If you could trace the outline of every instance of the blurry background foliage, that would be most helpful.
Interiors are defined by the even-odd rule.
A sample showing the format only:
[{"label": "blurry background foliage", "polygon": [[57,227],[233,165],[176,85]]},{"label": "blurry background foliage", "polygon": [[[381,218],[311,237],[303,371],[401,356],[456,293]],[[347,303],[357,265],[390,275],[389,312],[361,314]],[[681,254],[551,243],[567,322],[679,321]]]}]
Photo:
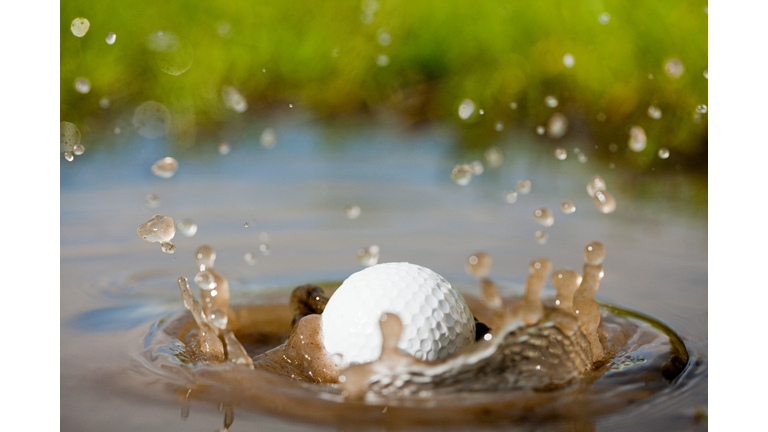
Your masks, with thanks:
[{"label": "blurry background foliage", "polygon": [[[138,0],[128,1],[85,0],[61,2],[61,120],[85,126],[87,134],[107,133],[120,118],[129,119],[137,105],[149,99],[161,102],[171,110],[175,131],[170,136],[175,145],[199,145],[205,135],[251,116],[262,116],[291,103],[321,119],[354,118],[361,114],[397,113],[410,124],[434,121],[455,123],[463,146],[485,148],[502,134],[493,127],[500,119],[506,128],[520,127],[532,130],[556,112],[567,114],[570,124],[569,134],[584,134],[597,145],[596,156],[608,152],[608,143],[616,143],[636,168],[650,166],[659,148],[668,147],[684,167],[706,172],[707,114],[696,116],[696,105],[707,104],[707,18],[705,1],[549,0],[421,0],[307,1],[285,0],[243,1]],[[193,49],[193,66],[176,77],[159,70],[157,53],[148,48],[149,36],[157,31],[172,32]],[[641,125],[648,135],[648,149],[636,155],[627,151],[628,130],[632,125]],[[222,86],[234,86],[246,97],[249,108],[240,114],[224,106]],[[84,38],[75,37],[69,28],[73,18],[86,17],[91,26]],[[478,106],[473,116],[464,121],[457,115],[460,102],[468,97]],[[677,79],[665,72],[665,64],[676,57],[685,70]],[[80,95],[73,86],[78,76],[90,79],[91,92]],[[662,110],[662,119],[649,118],[647,111],[652,104]],[[548,94],[560,100],[554,110],[543,103]],[[570,52],[576,62],[570,69],[564,65],[563,56]],[[118,38],[112,46],[104,42],[108,32],[115,32]],[[112,107],[103,110],[98,103],[106,95]],[[389,58],[386,67],[376,63],[382,53]],[[606,25],[597,18],[605,12],[611,15]]]}]

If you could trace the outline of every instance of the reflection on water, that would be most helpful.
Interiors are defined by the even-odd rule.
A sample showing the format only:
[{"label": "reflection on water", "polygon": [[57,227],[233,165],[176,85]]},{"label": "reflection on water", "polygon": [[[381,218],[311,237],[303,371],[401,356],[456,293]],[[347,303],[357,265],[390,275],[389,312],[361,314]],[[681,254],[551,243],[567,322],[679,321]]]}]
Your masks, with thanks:
[{"label": "reflection on water", "polygon": [[[125,136],[111,145],[93,146],[73,163],[61,162],[61,380],[63,429],[104,427],[113,430],[160,429],[179,430],[183,421],[187,428],[220,429],[227,412],[234,412],[234,427],[280,430],[319,429],[315,427],[267,416],[227,400],[227,394],[193,387],[176,396],[132,360],[181,309],[176,281],[179,276],[194,278],[192,254],[202,244],[212,244],[218,251],[217,270],[228,276],[233,305],[257,297],[267,302],[274,288],[341,279],[362,268],[356,252],[367,245],[378,245],[378,262],[410,261],[433,269],[455,283],[471,280],[463,273],[467,255],[478,249],[494,256],[492,278],[520,286],[527,275],[526,264],[532,256],[545,255],[562,267],[580,268],[579,250],[592,239],[600,239],[611,252],[598,297],[651,315],[675,330],[684,340],[691,357],[690,365],[679,379],[673,397],[652,397],[607,416],[576,420],[571,430],[612,430],[696,427],[695,413],[707,404],[707,319],[706,214],[680,203],[698,192],[682,174],[673,178],[649,175],[634,182],[599,162],[553,159],[551,151],[538,152],[525,136],[510,135],[509,141],[496,144],[503,153],[501,167],[488,166],[466,186],[457,186],[450,178],[451,168],[464,161],[482,160],[485,149],[455,151],[453,135],[437,128],[407,134],[381,128],[360,128],[340,136],[315,124],[273,124],[281,139],[270,149],[261,146],[262,124],[244,133],[225,158],[218,153],[217,140],[207,149],[180,150],[135,136]],[[176,254],[168,255],[136,238],[135,228],[158,212],[176,220],[193,219],[199,228],[193,237],[175,237]],[[567,199],[580,211],[558,217],[547,230],[548,242],[539,245],[534,234],[541,226],[531,216],[537,208],[559,206]],[[601,214],[583,188],[596,173],[604,178],[618,204],[612,214]],[[166,180],[156,177],[150,169],[154,162],[170,155],[180,162],[175,176]],[[264,243],[258,233],[269,232],[269,251],[250,266],[242,258]],[[505,195],[523,178],[530,180],[530,192],[510,203]],[[156,209],[142,206],[148,192],[164,197]],[[344,208],[351,203],[365,210],[350,221]],[[585,142],[561,142],[563,149],[589,148]],[[537,430],[563,430],[558,422],[536,425]],[[258,400],[268,397],[253,387],[248,396]],[[183,400],[188,404],[186,420],[178,419]],[[665,191],[651,200],[644,197],[655,190]],[[389,407],[382,417],[401,408]]]}]

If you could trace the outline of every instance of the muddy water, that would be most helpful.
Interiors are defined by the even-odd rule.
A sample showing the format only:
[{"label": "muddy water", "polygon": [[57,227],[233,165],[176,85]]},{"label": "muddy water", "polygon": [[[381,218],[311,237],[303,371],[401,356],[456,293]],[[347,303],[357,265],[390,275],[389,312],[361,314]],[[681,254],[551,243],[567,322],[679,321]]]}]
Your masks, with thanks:
[{"label": "muddy water", "polygon": [[[217,270],[229,277],[233,304],[277,301],[285,296],[285,288],[309,282],[339,281],[361,268],[355,252],[374,243],[381,247],[380,262],[409,261],[431,268],[461,287],[472,287],[472,280],[463,273],[465,257],[479,249],[490,253],[495,260],[491,275],[513,294],[527,276],[527,262],[538,256],[547,255],[557,267],[581,268],[581,250],[588,241],[601,240],[609,252],[598,298],[655,317],[676,331],[685,342],[691,361],[675,386],[591,419],[557,420],[510,418],[503,422],[534,430],[608,430],[697,429],[696,409],[707,405],[707,253],[706,215],[671,199],[641,200],[631,187],[622,184],[605,164],[555,159],[549,151],[538,152],[522,133],[500,143],[507,159],[500,169],[489,168],[463,188],[450,181],[449,172],[455,164],[481,158],[482,153],[456,154],[451,133],[438,129],[407,133],[385,128],[365,128],[336,137],[317,124],[281,124],[278,145],[269,151],[258,146],[259,129],[246,133],[227,156],[219,155],[213,142],[208,150],[178,151],[161,143],[123,136],[112,145],[91,150],[71,163],[61,162],[61,425],[63,430],[214,430],[223,427],[230,401],[201,397],[205,389],[182,390],[170,376],[179,371],[170,366],[166,377],[147,367],[142,355],[164,323],[184,311],[175,281],[179,276],[194,277],[193,251],[203,242],[217,248]],[[136,227],[156,213],[195,220],[199,228],[195,237],[175,236],[176,254],[165,254],[135,236]],[[310,423],[263,412],[257,403],[235,405],[231,430],[337,430],[339,425]],[[599,172],[619,204],[614,214],[599,214],[585,190],[586,181]],[[532,217],[534,209],[545,206],[556,210],[563,200],[572,200],[578,210],[569,216],[557,211],[546,245],[537,244],[534,232],[542,228]],[[179,159],[180,169],[172,179],[161,179],[150,173],[151,164],[167,155]],[[523,177],[532,181],[532,192],[506,204],[502,195]],[[141,207],[147,193],[157,193],[162,203],[156,210]],[[270,256],[259,254],[259,232],[269,232]],[[357,203],[363,211],[357,220],[346,219],[343,207]],[[249,267],[242,258],[247,251],[258,254],[257,264]],[[588,148],[585,142],[569,142],[560,146]],[[269,399],[254,388],[254,400]]]}]

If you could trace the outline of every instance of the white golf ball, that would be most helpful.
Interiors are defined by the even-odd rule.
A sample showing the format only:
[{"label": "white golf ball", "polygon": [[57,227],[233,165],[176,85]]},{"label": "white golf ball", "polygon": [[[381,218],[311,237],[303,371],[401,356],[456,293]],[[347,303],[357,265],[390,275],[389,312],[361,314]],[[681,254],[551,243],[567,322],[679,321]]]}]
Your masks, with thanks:
[{"label": "white golf ball", "polygon": [[330,298],[322,315],[323,337],[326,350],[333,354],[341,354],[350,363],[363,363],[377,360],[381,354],[382,338],[379,327],[380,317],[384,312],[395,313],[403,322],[403,330],[398,345],[400,349],[422,360],[436,360],[446,356],[460,347],[472,344],[475,340],[475,325],[474,318],[462,296],[442,276],[427,268],[405,262],[379,264],[350,275]]}]

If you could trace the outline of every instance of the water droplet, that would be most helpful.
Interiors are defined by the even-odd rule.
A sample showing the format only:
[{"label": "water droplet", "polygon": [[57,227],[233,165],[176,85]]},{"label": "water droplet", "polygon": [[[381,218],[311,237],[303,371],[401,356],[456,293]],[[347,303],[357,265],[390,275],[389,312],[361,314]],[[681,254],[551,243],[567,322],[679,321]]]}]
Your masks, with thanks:
[{"label": "water droplet", "polygon": [[259,233],[259,239],[263,242],[268,242],[270,237],[268,233],[263,231]]},{"label": "water droplet", "polygon": [[111,101],[107,97],[103,97],[99,100],[99,104],[100,108],[104,109],[108,109],[111,105]]},{"label": "water droplet", "polygon": [[247,252],[244,256],[244,260],[249,266],[253,266],[256,264],[257,260],[256,254],[255,254],[251,252]]},{"label": "water droplet", "polygon": [[195,258],[196,262],[202,271],[208,268],[212,268],[214,264],[216,258],[216,254],[215,250],[211,247],[207,245],[201,245],[195,253]]},{"label": "water droplet", "polygon": [[193,63],[194,57],[194,52],[191,44],[187,41],[169,32],[164,32],[160,44],[154,45],[157,46],[155,58],[157,65],[161,71],[174,76],[180,75],[190,69]]},{"label": "water droplet", "polygon": [[482,115],[484,114],[484,110],[483,109],[479,109],[479,114]]},{"label": "water droplet", "polygon": [[599,175],[594,175],[589,181],[586,188],[588,193],[590,197],[594,197],[596,191],[604,191],[608,188],[603,178]]},{"label": "water droplet", "polygon": [[211,324],[216,327],[223,330],[227,328],[228,318],[226,312],[221,309],[217,308],[210,311],[208,318]]},{"label": "water droplet", "polygon": [[230,153],[231,149],[231,147],[229,143],[225,142],[222,142],[218,144],[218,150],[219,154],[224,155],[226,155]]},{"label": "water droplet", "polygon": [[76,91],[82,94],[86,94],[90,92],[91,86],[91,84],[89,80],[85,78],[81,77],[80,77],[75,80],[74,85]]},{"label": "water droplet", "polygon": [[80,143],[81,138],[81,134],[77,126],[72,123],[66,122],[60,122],[60,152],[71,152],[74,148],[74,146]]},{"label": "water droplet", "polygon": [[609,151],[614,153],[618,151],[618,145],[614,143],[611,143],[609,146]]},{"label": "water droplet", "polygon": [[80,144],[76,144],[73,148],[73,151],[74,155],[78,155],[78,156],[83,154],[85,150],[85,148],[84,146]]},{"label": "water droplet", "polygon": [[230,35],[231,29],[231,24],[225,21],[221,21],[216,24],[216,30],[219,35],[219,36],[224,38]]},{"label": "water droplet", "polygon": [[607,118],[607,117],[604,113],[600,112],[601,113],[598,113],[596,117],[598,121],[603,122],[605,122]]},{"label": "water droplet", "polygon": [[143,205],[146,208],[157,208],[160,204],[161,203],[160,199],[156,194],[150,193],[146,195]]},{"label": "water droplet", "polygon": [[531,192],[531,183],[528,179],[523,179],[516,182],[516,189],[519,194],[525,195]]},{"label": "water droplet", "polygon": [[151,168],[152,173],[162,178],[170,178],[174,176],[179,167],[178,161],[171,157],[165,157],[165,158],[158,160]]},{"label": "water droplet", "polygon": [[169,242],[166,242],[161,244],[161,248],[162,252],[168,253],[171,254],[175,252],[176,248],[173,244]]},{"label": "water droplet", "polygon": [[514,190],[505,193],[505,198],[508,203],[515,203],[517,200],[518,196],[518,192]]},{"label": "water droplet", "polygon": [[262,254],[266,256],[271,255],[271,250],[269,245],[265,243],[259,246],[259,249]]},{"label": "water droplet", "polygon": [[561,160],[565,160],[567,156],[567,152],[565,148],[564,148],[559,147],[555,149],[554,154],[557,159]]},{"label": "water droplet", "polygon": [[702,113],[707,113],[708,109],[706,105],[700,104],[702,105],[698,105],[696,109],[696,112],[699,113],[704,114]]},{"label": "water droplet", "polygon": [[154,139],[162,137],[170,130],[171,118],[169,110],[162,104],[152,101],[147,101],[136,108],[132,121],[134,126],[142,137],[150,139]]},{"label": "water droplet", "polygon": [[260,138],[260,142],[263,147],[269,149],[275,147],[277,140],[277,135],[274,129],[270,128],[266,128],[262,133]]},{"label": "water droplet", "polygon": [[558,102],[557,98],[551,95],[545,97],[545,102],[546,106],[550,108],[554,108],[558,106]]},{"label": "water droplet", "polygon": [[645,132],[643,128],[639,126],[633,126],[629,132],[629,136],[628,145],[631,150],[635,152],[640,152],[646,148],[647,140]]},{"label": "water droplet", "polygon": [[615,168],[615,164],[611,162],[610,164],[609,162],[609,167],[610,169],[614,169]]},{"label": "water droplet", "polygon": [[334,48],[331,52],[331,56],[335,58],[336,57],[338,57],[339,53],[339,52],[338,48]]},{"label": "water droplet", "polygon": [[376,245],[372,245],[366,249],[358,249],[357,254],[358,258],[361,264],[365,266],[370,266],[374,265],[378,262],[380,251],[380,247]]},{"label": "water droplet", "polygon": [[187,237],[191,237],[195,235],[198,229],[197,224],[193,220],[189,219],[183,219],[177,223],[177,227],[181,233]]},{"label": "water droplet", "polygon": [[172,218],[157,214],[155,215],[148,221],[139,226],[137,230],[139,237],[148,242],[152,243],[154,242],[165,243],[169,242],[175,235],[175,225]]},{"label": "water droplet", "polygon": [[476,176],[482,175],[484,171],[484,167],[483,164],[479,160],[475,160],[469,165],[471,166],[473,175]]},{"label": "water droplet", "polygon": [[391,36],[387,30],[386,28],[380,28],[377,32],[377,39],[378,43],[382,46],[389,46],[392,40]]},{"label": "water droplet", "polygon": [[534,234],[535,238],[538,243],[542,245],[546,243],[548,239],[548,235],[546,231],[541,230],[537,230]]},{"label": "water droplet", "polygon": [[518,108],[518,104],[515,102],[511,102],[509,105],[512,110],[516,110]]},{"label": "water droplet", "polygon": [[703,75],[707,80],[708,78],[708,69],[705,69],[703,73]]},{"label": "water droplet", "polygon": [[659,119],[663,116],[662,115],[661,109],[655,106],[649,106],[648,110],[647,111],[648,116],[654,119]]},{"label": "water droplet", "polygon": [[289,108],[293,108],[293,104],[289,104]]},{"label": "water droplet", "polygon": [[498,147],[492,146],[487,149],[484,153],[484,157],[487,164],[491,167],[496,168],[502,165],[504,158],[503,154]]},{"label": "water droplet", "polygon": [[536,133],[539,135],[544,135],[546,131],[546,128],[542,125],[538,125],[536,128]]},{"label": "water droplet", "polygon": [[114,129],[114,133],[117,135],[119,135],[121,133],[121,129],[119,127],[115,127]]},{"label": "water droplet", "polygon": [[475,104],[472,100],[468,99],[464,99],[460,104],[458,109],[458,113],[459,117],[463,120],[467,120],[471,117],[475,110]]},{"label": "water droplet", "polygon": [[678,78],[682,75],[684,71],[684,67],[681,61],[677,58],[673,58],[668,60],[665,64],[665,70],[668,75],[673,78]]},{"label": "water droplet", "polygon": [[606,12],[604,12],[598,15],[598,20],[600,24],[605,25],[609,23],[610,19],[610,14]]},{"label": "water droplet", "polygon": [[494,126],[494,129],[499,132],[503,131],[504,127],[504,126],[503,122],[499,120],[499,121],[496,122]]},{"label": "water droplet", "polygon": [[659,158],[663,159],[667,159],[669,157],[670,153],[668,149],[666,148],[661,148],[660,150],[659,148],[658,154]]},{"label": "water droplet", "polygon": [[577,156],[578,161],[581,163],[585,163],[588,161],[588,157],[583,153],[579,153]]},{"label": "water droplet", "polygon": [[64,154],[63,153],[65,159],[69,162],[70,162],[74,160],[74,157],[71,152],[67,151],[65,151]]},{"label": "water droplet", "polygon": [[379,54],[376,59],[376,64],[381,67],[383,67],[387,66],[390,62],[389,56],[385,54]]},{"label": "water droplet", "polygon": [[242,94],[236,87],[227,85],[222,87],[221,93],[223,101],[226,107],[238,113],[242,113],[246,111],[248,107],[248,104],[245,98]]},{"label": "water droplet", "polygon": [[466,262],[465,269],[468,275],[478,278],[486,277],[489,273],[493,262],[492,257],[488,254],[484,252],[476,252],[468,257]]},{"label": "water droplet", "polygon": [[345,210],[346,217],[351,220],[357,219],[360,215],[361,214],[361,210],[360,206],[356,205],[350,205],[346,206],[344,210]]},{"label": "water droplet", "polygon": [[608,191],[602,190],[604,191],[596,191],[594,195],[594,200],[595,204],[599,211],[606,214],[611,213],[616,210],[616,201]]},{"label": "water droplet", "polygon": [[83,37],[87,32],[89,30],[90,24],[88,20],[84,18],[77,18],[72,21],[71,26],[71,30],[74,35],[78,37]]},{"label": "water droplet", "polygon": [[568,53],[563,56],[563,63],[567,68],[571,68],[575,65],[575,60],[573,55],[569,53]]},{"label": "water droplet", "polygon": [[566,200],[561,203],[561,209],[564,214],[571,214],[575,212],[575,206],[573,202],[569,200]]},{"label": "water droplet", "polygon": [[468,164],[457,164],[452,170],[450,176],[453,181],[457,184],[461,186],[466,186],[471,180],[473,175],[473,171],[472,167]]},{"label": "water droplet", "polygon": [[249,224],[248,222],[244,222],[243,226],[247,228],[248,226],[249,228]]},{"label": "water droplet", "polygon": [[534,210],[533,214],[534,218],[537,222],[543,226],[548,227],[552,226],[554,222],[554,218],[551,210],[545,207],[542,207]]},{"label": "water droplet", "polygon": [[698,124],[701,123],[701,119],[702,117],[700,113],[695,113],[693,116],[693,121]]},{"label": "water droplet", "polygon": [[213,275],[213,274],[206,270],[204,270],[197,273],[194,280],[198,287],[205,290],[210,290],[216,288],[217,284]]},{"label": "water droplet", "polygon": [[547,134],[550,138],[554,139],[558,139],[562,137],[567,131],[568,127],[568,121],[566,116],[560,113],[554,113],[550,118],[547,127]]},{"label": "water droplet", "polygon": [[106,43],[110,45],[114,44],[116,40],[116,34],[113,32],[109,32],[106,37]]}]

